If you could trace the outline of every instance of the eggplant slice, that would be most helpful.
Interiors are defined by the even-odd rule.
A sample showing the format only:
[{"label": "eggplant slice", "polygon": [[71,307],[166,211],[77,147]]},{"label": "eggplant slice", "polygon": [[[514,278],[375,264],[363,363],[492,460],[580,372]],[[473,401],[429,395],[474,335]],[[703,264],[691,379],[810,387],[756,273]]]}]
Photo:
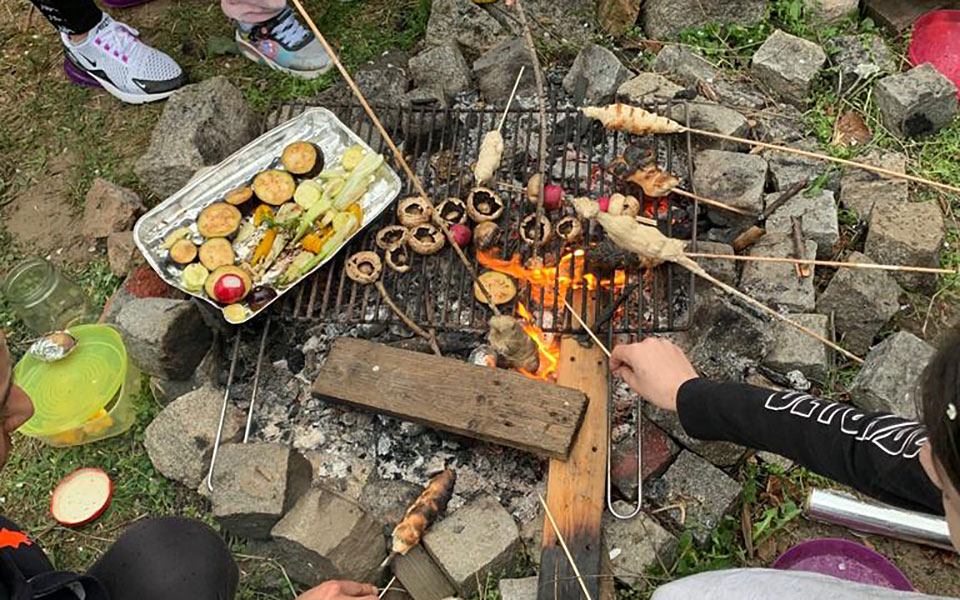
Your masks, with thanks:
[{"label": "eggplant slice", "polygon": [[268,170],[260,173],[255,177],[252,185],[253,191],[262,202],[275,206],[279,206],[289,201],[293,198],[296,188],[296,184],[293,177],[290,173],[279,170]]},{"label": "eggplant slice", "polygon": [[197,219],[197,227],[200,234],[205,238],[214,238],[231,236],[239,228],[242,218],[241,212],[234,206],[221,201],[210,205],[201,212]]},{"label": "eggplant slice", "polygon": [[295,142],[286,146],[282,152],[281,163],[286,171],[302,178],[313,178],[323,170],[325,160],[321,149],[315,144],[308,142]]}]

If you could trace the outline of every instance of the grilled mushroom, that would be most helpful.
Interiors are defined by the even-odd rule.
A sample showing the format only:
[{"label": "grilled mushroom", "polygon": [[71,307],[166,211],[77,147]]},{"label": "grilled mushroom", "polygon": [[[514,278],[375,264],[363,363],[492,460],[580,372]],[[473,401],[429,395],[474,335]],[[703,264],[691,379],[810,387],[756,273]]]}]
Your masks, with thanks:
[{"label": "grilled mushroom", "polygon": [[406,242],[409,234],[407,229],[400,225],[390,225],[380,230],[377,234],[375,240],[377,246],[384,250],[391,248],[398,245],[403,246]]},{"label": "grilled mushroom", "polygon": [[408,243],[411,249],[422,255],[429,255],[437,253],[445,245],[445,238],[435,225],[428,223],[424,223],[411,228],[408,239]]},{"label": "grilled mushroom", "polygon": [[467,213],[471,219],[478,223],[496,220],[502,213],[504,209],[504,205],[500,198],[495,192],[488,188],[480,186],[473,189],[468,196],[467,205]]},{"label": "grilled mushroom", "polygon": [[626,196],[616,193],[611,196],[607,212],[613,215],[623,215],[633,217],[637,216],[640,212],[641,207],[638,199],[632,195]]},{"label": "grilled mushroom", "polygon": [[365,284],[369,284],[374,282],[378,279],[382,269],[381,261],[378,255],[371,251],[363,251],[350,256],[345,263],[346,274],[352,280],[358,283]]},{"label": "grilled mushroom", "polygon": [[398,219],[403,226],[410,228],[430,221],[433,209],[429,202],[419,197],[409,197],[401,201],[398,207],[397,212]]},{"label": "grilled mushroom", "polygon": [[412,268],[412,257],[408,248],[406,245],[398,244],[386,250],[385,255],[387,264],[390,268],[399,273],[404,273],[408,271]]},{"label": "grilled mushroom", "polygon": [[500,228],[494,221],[487,221],[478,224],[474,230],[474,243],[477,248],[481,249],[485,249],[489,248],[495,244],[500,233]]},{"label": "grilled mushroom", "polygon": [[539,227],[537,224],[537,215],[533,213],[522,220],[520,226],[520,235],[522,239],[528,243],[536,245],[542,245],[548,243],[552,236],[552,227],[550,221],[545,216],[541,215],[539,221]]},{"label": "grilled mushroom", "polygon": [[439,224],[440,220],[444,221],[449,228],[455,225],[465,223],[467,218],[467,212],[465,203],[461,199],[454,197],[450,197],[445,200],[435,207],[432,218],[434,222]]},{"label": "grilled mushroom", "polygon": [[574,242],[580,239],[582,232],[582,226],[579,220],[574,217],[569,216],[562,219],[556,226],[557,234],[567,242]]}]

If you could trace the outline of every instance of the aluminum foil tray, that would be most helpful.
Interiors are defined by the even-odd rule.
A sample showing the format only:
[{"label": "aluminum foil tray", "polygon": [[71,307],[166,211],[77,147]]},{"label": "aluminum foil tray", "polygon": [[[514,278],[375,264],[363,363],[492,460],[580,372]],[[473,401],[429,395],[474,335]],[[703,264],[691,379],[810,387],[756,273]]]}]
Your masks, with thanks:
[{"label": "aluminum foil tray", "polygon": [[[206,206],[222,200],[226,192],[242,185],[249,184],[257,173],[277,166],[284,146],[296,141],[310,141],[318,145],[325,154],[326,168],[337,166],[344,150],[353,145],[359,144],[374,152],[357,134],[348,128],[329,110],[322,108],[313,108],[267,132],[215,166],[193,179],[184,187],[139,219],[134,228],[134,238],[138,248],[152,268],[169,284],[218,308],[220,305],[202,293],[192,293],[183,288],[180,279],[182,267],[169,260],[163,241],[169,234],[182,227],[190,227],[198,239],[202,239],[196,231],[196,218]],[[360,228],[346,240],[341,249],[366,226],[373,221],[395,200],[401,189],[401,179],[386,163],[375,173],[375,179],[360,202],[365,218]],[[294,283],[277,291],[277,296],[259,311],[250,313],[243,322],[248,321],[323,266],[338,253],[334,252],[307,274]]]}]

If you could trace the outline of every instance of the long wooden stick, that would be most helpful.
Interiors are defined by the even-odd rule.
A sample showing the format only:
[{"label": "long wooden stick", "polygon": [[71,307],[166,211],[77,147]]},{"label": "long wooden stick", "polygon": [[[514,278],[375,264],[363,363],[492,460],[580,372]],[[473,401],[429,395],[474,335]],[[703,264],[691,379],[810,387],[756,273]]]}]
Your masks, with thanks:
[{"label": "long wooden stick", "polygon": [[578,323],[589,335],[602,351],[605,353],[608,358],[611,358],[611,353],[599,339],[597,336],[581,317],[570,305],[564,297],[564,305]]},{"label": "long wooden stick", "polygon": [[682,131],[729,141],[736,142],[819,160],[831,162],[870,171],[890,177],[901,179],[938,188],[954,193],[960,194],[960,188],[942,183],[873,165],[830,156],[823,154],[785,146],[774,144],[693,128],[682,126]]},{"label": "long wooden stick", "polygon": [[579,584],[587,600],[592,600],[592,597],[587,587],[579,569],[566,543],[549,507],[541,494],[537,494],[541,504],[542,505],[560,544],[570,564],[572,569],[577,577]]},{"label": "long wooden stick", "polygon": [[[332,48],[320,31],[299,0],[292,0],[292,2],[328,55],[360,103],[366,113],[393,154],[396,160],[413,184],[419,196],[432,204],[430,198],[419,179],[409,165],[402,153],[396,145],[357,85]],[[478,278],[476,270],[461,248],[456,244],[448,226],[442,219],[437,219],[436,224],[442,231],[470,275],[474,284],[479,288],[485,301],[495,315],[501,315],[500,311],[482,280]]]},{"label": "long wooden stick", "polygon": [[411,320],[395,303],[389,294],[381,280],[376,280],[375,285],[381,296],[384,301],[410,330],[422,338],[427,341],[435,355],[442,356],[441,352],[434,336],[424,330]]},{"label": "long wooden stick", "polygon": [[502,130],[503,126],[508,115],[508,113],[514,99],[525,70],[525,65],[521,65],[518,75],[505,107],[500,121],[497,128],[498,131]]},{"label": "long wooden stick", "polygon": [[783,263],[832,267],[840,267],[902,272],[911,272],[941,274],[960,274],[958,270],[928,267],[867,263],[852,263],[836,261],[818,260],[804,260],[793,258],[719,254],[705,253],[686,253],[690,258],[721,259],[739,261],[775,263]]},{"label": "long wooden stick", "polygon": [[759,217],[760,215],[719,201],[697,195],[679,188],[673,188],[671,192],[681,196],[696,200],[702,203],[731,212],[755,218]]},{"label": "long wooden stick", "polygon": [[392,579],[388,583],[385,588],[381,591],[378,597],[378,600],[383,598],[390,589],[397,579],[395,574]]}]

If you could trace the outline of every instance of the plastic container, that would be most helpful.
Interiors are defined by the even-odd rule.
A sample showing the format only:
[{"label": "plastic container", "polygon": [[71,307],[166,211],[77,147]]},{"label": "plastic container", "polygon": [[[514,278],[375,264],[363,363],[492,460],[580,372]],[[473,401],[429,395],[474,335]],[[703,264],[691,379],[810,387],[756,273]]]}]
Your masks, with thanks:
[{"label": "plastic container", "polygon": [[11,269],[3,283],[3,293],[17,314],[29,329],[40,334],[66,329],[71,326],[96,320],[90,304],[82,289],[73,282],[63,276],[50,262],[40,258],[28,258]]},{"label": "plastic container", "polygon": [[913,586],[902,572],[892,563],[882,555],[860,544],[837,538],[820,538],[801,543],[789,549],[776,560],[772,567],[775,569],[814,572],[849,581],[902,591],[914,591]]},{"label": "plastic container", "polygon": [[47,364],[27,354],[16,366],[14,372],[15,382],[33,399],[35,415],[19,429],[22,434],[39,439],[52,446],[63,447],[79,445],[119,435],[128,430],[135,420],[132,398],[139,389],[139,372],[130,362],[120,335],[109,326],[92,324],[73,327],[67,330],[79,343],[65,359]]},{"label": "plastic container", "polygon": [[911,64],[916,65],[928,62],[958,86],[958,97],[960,97],[960,10],[936,10],[923,15],[915,22],[908,52]]}]

